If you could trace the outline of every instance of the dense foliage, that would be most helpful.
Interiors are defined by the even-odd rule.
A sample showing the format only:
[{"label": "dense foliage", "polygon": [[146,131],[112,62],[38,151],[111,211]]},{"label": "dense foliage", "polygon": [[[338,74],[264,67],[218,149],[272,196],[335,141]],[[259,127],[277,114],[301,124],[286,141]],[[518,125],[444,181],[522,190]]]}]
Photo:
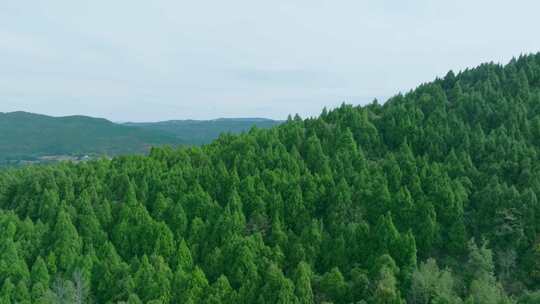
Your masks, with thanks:
[{"label": "dense foliage", "polygon": [[153,149],[149,156],[132,156],[91,162],[10,170],[0,173],[0,303],[277,303],[501,303],[538,303],[540,296],[540,164],[540,54],[517,58],[506,65],[487,64],[422,85],[408,94],[393,97],[383,105],[375,103],[360,108],[346,105],[311,119],[292,118],[280,126],[266,130],[254,129],[240,136],[226,135],[204,147]]},{"label": "dense foliage", "polygon": [[260,118],[222,118],[213,120],[177,120],[148,123],[126,123],[125,125],[138,127],[153,130],[163,131],[172,134],[181,139],[183,143],[191,145],[200,145],[210,143],[217,138],[223,133],[231,133],[236,134],[241,133],[250,129],[254,126],[258,128],[269,128],[278,125],[282,121]]},{"label": "dense foliage", "polygon": [[31,159],[45,155],[66,155],[89,154],[112,155],[148,152],[151,145],[172,144],[180,144],[179,140],[174,136],[161,132],[119,125],[104,119],[81,116],[53,117],[23,112],[12,112],[10,113],[0,113],[0,165],[9,160]]}]

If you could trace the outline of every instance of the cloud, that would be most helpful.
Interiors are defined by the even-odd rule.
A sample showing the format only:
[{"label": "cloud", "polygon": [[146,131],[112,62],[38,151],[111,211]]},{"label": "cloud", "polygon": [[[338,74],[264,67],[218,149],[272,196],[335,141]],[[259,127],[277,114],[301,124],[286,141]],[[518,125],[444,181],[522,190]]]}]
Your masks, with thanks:
[{"label": "cloud", "polygon": [[516,5],[500,0],[481,0],[472,2],[463,0],[441,2],[424,0],[400,1],[343,1],[313,0],[257,2],[245,0],[219,1],[188,1],[162,0],[150,1],[60,0],[56,1],[36,0],[31,3],[24,1],[0,1],[0,87],[0,111],[23,109],[55,115],[80,114],[103,116],[115,120],[148,120],[234,116],[266,116],[284,119],[288,113],[299,113],[304,116],[317,114],[323,106],[337,105],[343,101],[366,103],[377,97],[389,96],[445,74],[448,69],[458,70],[487,61],[505,62],[516,54],[540,51],[540,40],[534,39],[540,20],[536,15],[540,8],[538,1],[525,0]]},{"label": "cloud", "polygon": [[330,88],[341,88],[347,84],[347,81],[338,75],[331,75],[334,73],[322,71],[306,69],[286,69],[278,68],[274,69],[270,68],[255,68],[253,69],[243,69],[233,72],[238,80],[244,82],[248,83],[251,85],[269,87],[280,87],[313,88],[325,89]]}]

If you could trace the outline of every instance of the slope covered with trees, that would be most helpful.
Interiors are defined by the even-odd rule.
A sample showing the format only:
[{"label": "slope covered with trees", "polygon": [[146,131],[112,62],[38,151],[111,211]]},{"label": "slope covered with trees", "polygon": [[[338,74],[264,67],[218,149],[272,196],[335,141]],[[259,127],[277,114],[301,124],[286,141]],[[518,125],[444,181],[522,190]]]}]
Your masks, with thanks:
[{"label": "slope covered with trees", "polygon": [[129,156],[74,165],[69,164],[4,171],[0,175],[0,303],[89,303],[374,303],[538,303],[540,296],[540,161],[540,54],[520,57],[506,65],[486,64],[424,84],[409,93],[393,97],[385,103],[356,107],[345,105],[312,119],[290,118],[286,123],[268,130],[254,129],[240,136],[225,135],[205,147],[153,149],[149,156]]}]

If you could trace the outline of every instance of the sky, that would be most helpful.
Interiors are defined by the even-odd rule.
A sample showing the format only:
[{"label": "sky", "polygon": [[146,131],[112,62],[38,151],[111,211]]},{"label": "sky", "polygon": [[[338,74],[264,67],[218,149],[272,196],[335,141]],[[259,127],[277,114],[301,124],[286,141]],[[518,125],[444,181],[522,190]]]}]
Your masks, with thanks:
[{"label": "sky", "polygon": [[0,112],[27,111],[57,116],[80,114],[107,118],[114,121],[155,121],[173,119],[209,119],[221,117],[263,117],[281,119],[296,113],[304,117],[317,116],[324,106],[331,108],[343,103],[366,104],[377,98],[382,102],[395,94],[408,91],[423,83],[445,75],[450,70],[458,71],[485,62],[506,62],[514,56],[540,51],[540,40],[538,36],[540,1],[458,0],[451,1],[425,0],[332,0],[215,1],[151,0],[1,0],[0,5]]}]

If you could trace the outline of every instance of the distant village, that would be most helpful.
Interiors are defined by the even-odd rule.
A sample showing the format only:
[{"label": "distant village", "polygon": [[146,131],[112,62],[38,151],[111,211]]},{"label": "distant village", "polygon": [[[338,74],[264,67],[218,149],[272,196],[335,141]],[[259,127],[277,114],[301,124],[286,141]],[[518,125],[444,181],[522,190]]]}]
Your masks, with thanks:
[{"label": "distant village", "polygon": [[66,162],[77,163],[84,162],[102,157],[104,156],[88,155],[84,155],[46,155],[37,157],[30,159],[25,159],[7,160],[0,162],[0,166],[20,166],[31,165],[46,164],[62,162]]}]

